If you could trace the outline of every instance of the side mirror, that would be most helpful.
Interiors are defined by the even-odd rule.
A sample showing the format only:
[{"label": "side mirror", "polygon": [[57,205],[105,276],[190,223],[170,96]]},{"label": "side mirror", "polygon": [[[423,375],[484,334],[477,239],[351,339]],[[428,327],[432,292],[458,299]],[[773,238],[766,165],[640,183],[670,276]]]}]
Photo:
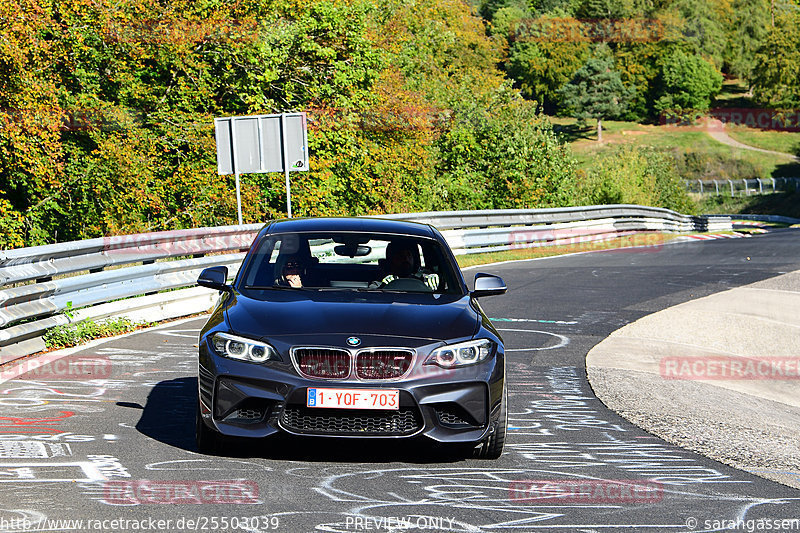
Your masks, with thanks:
[{"label": "side mirror", "polygon": [[507,287],[504,281],[498,276],[482,273],[477,273],[475,277],[474,289],[471,293],[472,298],[476,298],[485,296],[500,295],[506,293]]},{"label": "side mirror", "polygon": [[230,286],[226,284],[228,271],[226,266],[215,266],[204,269],[198,278],[197,283],[198,285],[209,288],[219,290],[226,290],[230,289]]}]

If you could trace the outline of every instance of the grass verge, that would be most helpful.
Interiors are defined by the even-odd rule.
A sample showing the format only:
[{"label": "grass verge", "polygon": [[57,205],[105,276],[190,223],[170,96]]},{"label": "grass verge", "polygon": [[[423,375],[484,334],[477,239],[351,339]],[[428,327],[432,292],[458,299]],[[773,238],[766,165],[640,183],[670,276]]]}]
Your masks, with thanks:
[{"label": "grass verge", "polygon": [[633,253],[632,247],[639,251],[653,251],[679,236],[674,234],[646,233],[593,241],[577,242],[558,245],[523,247],[516,249],[503,251],[462,255],[456,257],[458,263],[461,268],[498,262],[539,258],[561,255],[572,253],[606,250],[618,250]]},{"label": "grass verge", "polygon": [[[671,152],[688,163],[686,179],[730,179],[782,177],[800,177],[800,164],[765,153],[734,148],[714,140],[704,130],[692,127],[649,125],[623,121],[604,121],[603,142],[597,143],[596,125],[579,126],[575,118],[549,117],[554,129],[564,141],[568,143],[581,169],[589,170],[598,158],[622,145],[629,145]],[[800,133],[790,133],[786,136],[781,136],[781,132],[763,132],[758,130],[745,134],[757,139],[756,143],[747,142],[753,139],[737,139],[743,143],[778,151],[797,152],[790,149],[794,139],[800,142]],[[732,130],[728,132],[747,129],[737,128]],[[777,147],[770,143],[780,143]],[[738,131],[730,136],[739,135]]]},{"label": "grass verge", "polygon": [[771,131],[767,131],[750,128],[743,126],[727,126],[726,131],[731,138],[748,145],[763,149],[780,152],[793,155],[800,155],[800,132]]},{"label": "grass verge", "polygon": [[47,331],[43,339],[48,350],[60,349],[79,345],[95,339],[114,336],[151,326],[151,323],[135,323],[125,317],[113,318],[98,322],[91,320],[86,320],[73,325],[57,326]]}]

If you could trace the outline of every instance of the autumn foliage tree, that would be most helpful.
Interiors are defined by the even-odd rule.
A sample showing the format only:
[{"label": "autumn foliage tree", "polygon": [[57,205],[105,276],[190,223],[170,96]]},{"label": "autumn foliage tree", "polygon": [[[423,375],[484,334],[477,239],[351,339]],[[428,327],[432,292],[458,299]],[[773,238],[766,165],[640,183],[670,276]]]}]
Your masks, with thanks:
[{"label": "autumn foliage tree", "polygon": [[[570,181],[570,157],[555,144],[548,122],[540,117],[536,104],[522,101],[497,68],[503,48],[486,35],[482,21],[461,0],[310,0],[256,0],[230,3],[177,0],[168,4],[131,0],[0,0],[0,230],[2,247],[38,244],[103,235],[235,223],[232,178],[216,174],[213,117],[306,110],[309,120],[310,173],[293,174],[293,203],[299,215],[387,213],[441,208],[513,205],[550,205],[553,190]],[[242,190],[245,221],[256,222],[284,215],[282,175],[244,175]],[[493,165],[491,142],[511,144],[517,116],[527,116],[534,125],[525,130],[530,137],[513,141],[540,151],[548,166],[532,168],[525,159],[531,151],[506,152],[512,160]],[[479,199],[468,190],[477,181],[492,184]]]}]

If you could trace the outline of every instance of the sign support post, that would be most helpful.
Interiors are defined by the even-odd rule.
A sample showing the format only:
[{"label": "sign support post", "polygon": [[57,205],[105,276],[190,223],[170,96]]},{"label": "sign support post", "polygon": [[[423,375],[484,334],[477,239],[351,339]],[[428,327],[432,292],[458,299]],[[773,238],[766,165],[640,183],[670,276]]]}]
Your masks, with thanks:
[{"label": "sign support post", "polygon": [[241,198],[240,186],[239,167],[237,160],[236,139],[235,121],[231,121],[230,126],[231,134],[232,163],[235,176],[236,199],[237,205],[238,225],[243,225]]},{"label": "sign support post", "polygon": [[287,144],[286,127],[286,120],[285,115],[281,114],[282,144],[282,152],[284,164],[286,191],[286,201],[288,218],[292,218],[291,199],[289,168]]}]

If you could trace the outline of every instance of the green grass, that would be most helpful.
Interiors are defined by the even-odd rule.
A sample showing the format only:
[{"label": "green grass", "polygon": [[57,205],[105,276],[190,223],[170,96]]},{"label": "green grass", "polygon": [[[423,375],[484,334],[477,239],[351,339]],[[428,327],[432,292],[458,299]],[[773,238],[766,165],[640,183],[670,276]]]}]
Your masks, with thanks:
[{"label": "green grass", "polygon": [[624,121],[604,121],[603,144],[597,142],[595,125],[579,126],[576,118],[550,117],[556,131],[564,141],[569,144],[578,163],[581,168],[588,169],[598,157],[613,150],[620,145],[631,145],[679,152],[683,154],[694,153],[722,160],[738,161],[742,164],[733,164],[732,167],[753,168],[752,175],[730,177],[737,178],[800,177],[800,164],[777,158],[773,155],[733,148],[714,140],[704,131],[688,127],[683,127],[648,125]]},{"label": "green grass", "polygon": [[562,255],[572,253],[646,246],[658,247],[677,237],[677,235],[656,233],[638,234],[610,239],[590,242],[578,242],[569,244],[524,248],[496,252],[462,255],[456,256],[458,264],[462,268],[484,264],[515,260],[520,260]]},{"label": "green grass", "polygon": [[755,196],[734,197],[726,196],[707,196],[700,202],[700,212],[706,214],[750,214],[777,215],[795,218],[800,218],[800,192],[782,193]]},{"label": "green grass", "polygon": [[711,108],[753,108],[754,104],[752,98],[749,94],[747,84],[741,80],[724,80],[720,93],[711,104]]},{"label": "green grass", "polygon": [[749,128],[742,126],[728,126],[726,130],[729,136],[742,143],[759,148],[800,156],[800,132],[768,131]]}]

